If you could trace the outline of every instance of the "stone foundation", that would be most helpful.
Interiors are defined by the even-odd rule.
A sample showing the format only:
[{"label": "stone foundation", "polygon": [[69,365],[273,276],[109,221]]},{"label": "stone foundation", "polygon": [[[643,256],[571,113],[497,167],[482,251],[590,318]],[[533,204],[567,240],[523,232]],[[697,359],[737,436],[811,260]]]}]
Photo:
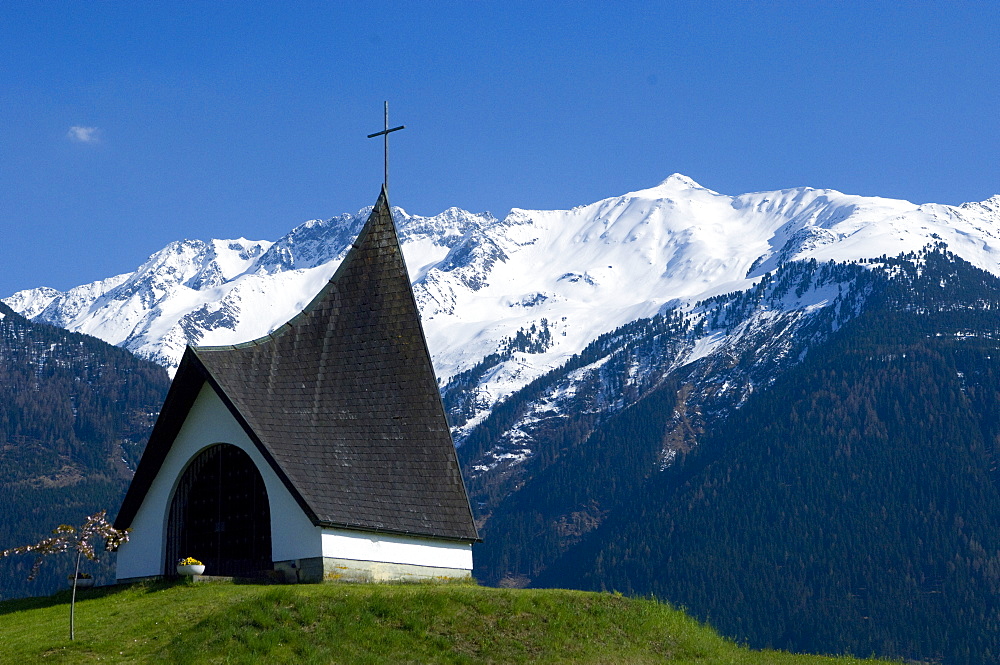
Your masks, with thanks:
[{"label": "stone foundation", "polygon": [[[316,583],[340,581],[373,583],[386,582],[424,582],[462,580],[472,580],[471,571],[467,569],[438,567],[332,558],[326,557],[314,557],[286,561],[274,562],[274,571],[265,575],[274,582],[295,583]],[[163,575],[146,576],[120,579],[116,582],[122,584],[168,579]],[[195,575],[192,580],[196,582],[225,581],[234,578],[205,575]]]},{"label": "stone foundation", "polygon": [[471,571],[466,569],[437,567],[343,559],[324,557],[315,557],[288,561],[274,562],[274,568],[284,576],[284,580],[289,583],[315,583],[335,581],[358,582],[442,581],[471,579]]}]

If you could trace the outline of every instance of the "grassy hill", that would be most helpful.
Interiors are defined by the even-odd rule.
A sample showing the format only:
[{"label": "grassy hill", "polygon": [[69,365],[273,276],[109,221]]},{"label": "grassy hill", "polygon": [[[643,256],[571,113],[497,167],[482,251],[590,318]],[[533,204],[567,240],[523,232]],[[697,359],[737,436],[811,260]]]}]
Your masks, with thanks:
[{"label": "grassy hill", "polygon": [[511,590],[462,585],[341,585],[260,586],[256,585],[159,583],[81,591],[77,605],[77,641],[68,641],[69,594],[65,590],[53,596],[0,602],[0,663],[50,662],[55,663],[104,662],[239,663],[626,663],[853,664],[867,661],[749,650],[738,646],[666,604],[612,594],[557,590]]}]

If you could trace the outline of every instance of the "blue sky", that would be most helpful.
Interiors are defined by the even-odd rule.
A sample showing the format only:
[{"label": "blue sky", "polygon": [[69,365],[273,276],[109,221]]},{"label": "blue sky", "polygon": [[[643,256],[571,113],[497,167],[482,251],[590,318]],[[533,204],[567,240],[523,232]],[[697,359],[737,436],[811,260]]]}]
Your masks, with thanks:
[{"label": "blue sky", "polygon": [[1000,194],[1000,9],[988,2],[379,2],[61,2],[6,0],[0,8],[0,296],[44,284],[61,289],[133,269],[172,239],[222,237],[276,239],[302,221],[356,210],[375,201],[381,179],[381,144],[365,136],[382,128],[382,100],[390,100],[390,123],[408,126],[391,139],[391,200],[414,214],[432,215],[450,206],[502,215],[512,208],[566,208],[653,185],[675,171],[728,194],[807,185],[863,194],[956,204]]}]

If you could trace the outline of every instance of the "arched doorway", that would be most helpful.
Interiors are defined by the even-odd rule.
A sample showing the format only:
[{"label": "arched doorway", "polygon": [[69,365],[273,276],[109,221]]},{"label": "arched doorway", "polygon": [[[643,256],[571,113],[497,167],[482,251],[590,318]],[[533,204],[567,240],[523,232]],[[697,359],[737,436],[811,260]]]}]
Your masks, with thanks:
[{"label": "arched doorway", "polygon": [[167,529],[165,574],[175,574],[175,563],[179,558],[191,556],[206,564],[206,574],[239,577],[250,577],[272,568],[271,551],[270,511],[263,479],[249,455],[239,448],[228,444],[217,444],[206,449],[193,459],[181,477],[171,503]]}]

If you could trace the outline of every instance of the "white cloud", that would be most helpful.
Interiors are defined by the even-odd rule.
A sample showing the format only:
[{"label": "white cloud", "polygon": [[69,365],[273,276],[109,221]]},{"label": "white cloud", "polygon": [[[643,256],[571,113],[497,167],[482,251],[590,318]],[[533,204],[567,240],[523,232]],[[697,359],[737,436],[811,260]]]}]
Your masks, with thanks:
[{"label": "white cloud", "polygon": [[99,142],[100,136],[100,131],[97,127],[75,126],[71,126],[67,132],[67,136],[71,141],[91,144]]}]

